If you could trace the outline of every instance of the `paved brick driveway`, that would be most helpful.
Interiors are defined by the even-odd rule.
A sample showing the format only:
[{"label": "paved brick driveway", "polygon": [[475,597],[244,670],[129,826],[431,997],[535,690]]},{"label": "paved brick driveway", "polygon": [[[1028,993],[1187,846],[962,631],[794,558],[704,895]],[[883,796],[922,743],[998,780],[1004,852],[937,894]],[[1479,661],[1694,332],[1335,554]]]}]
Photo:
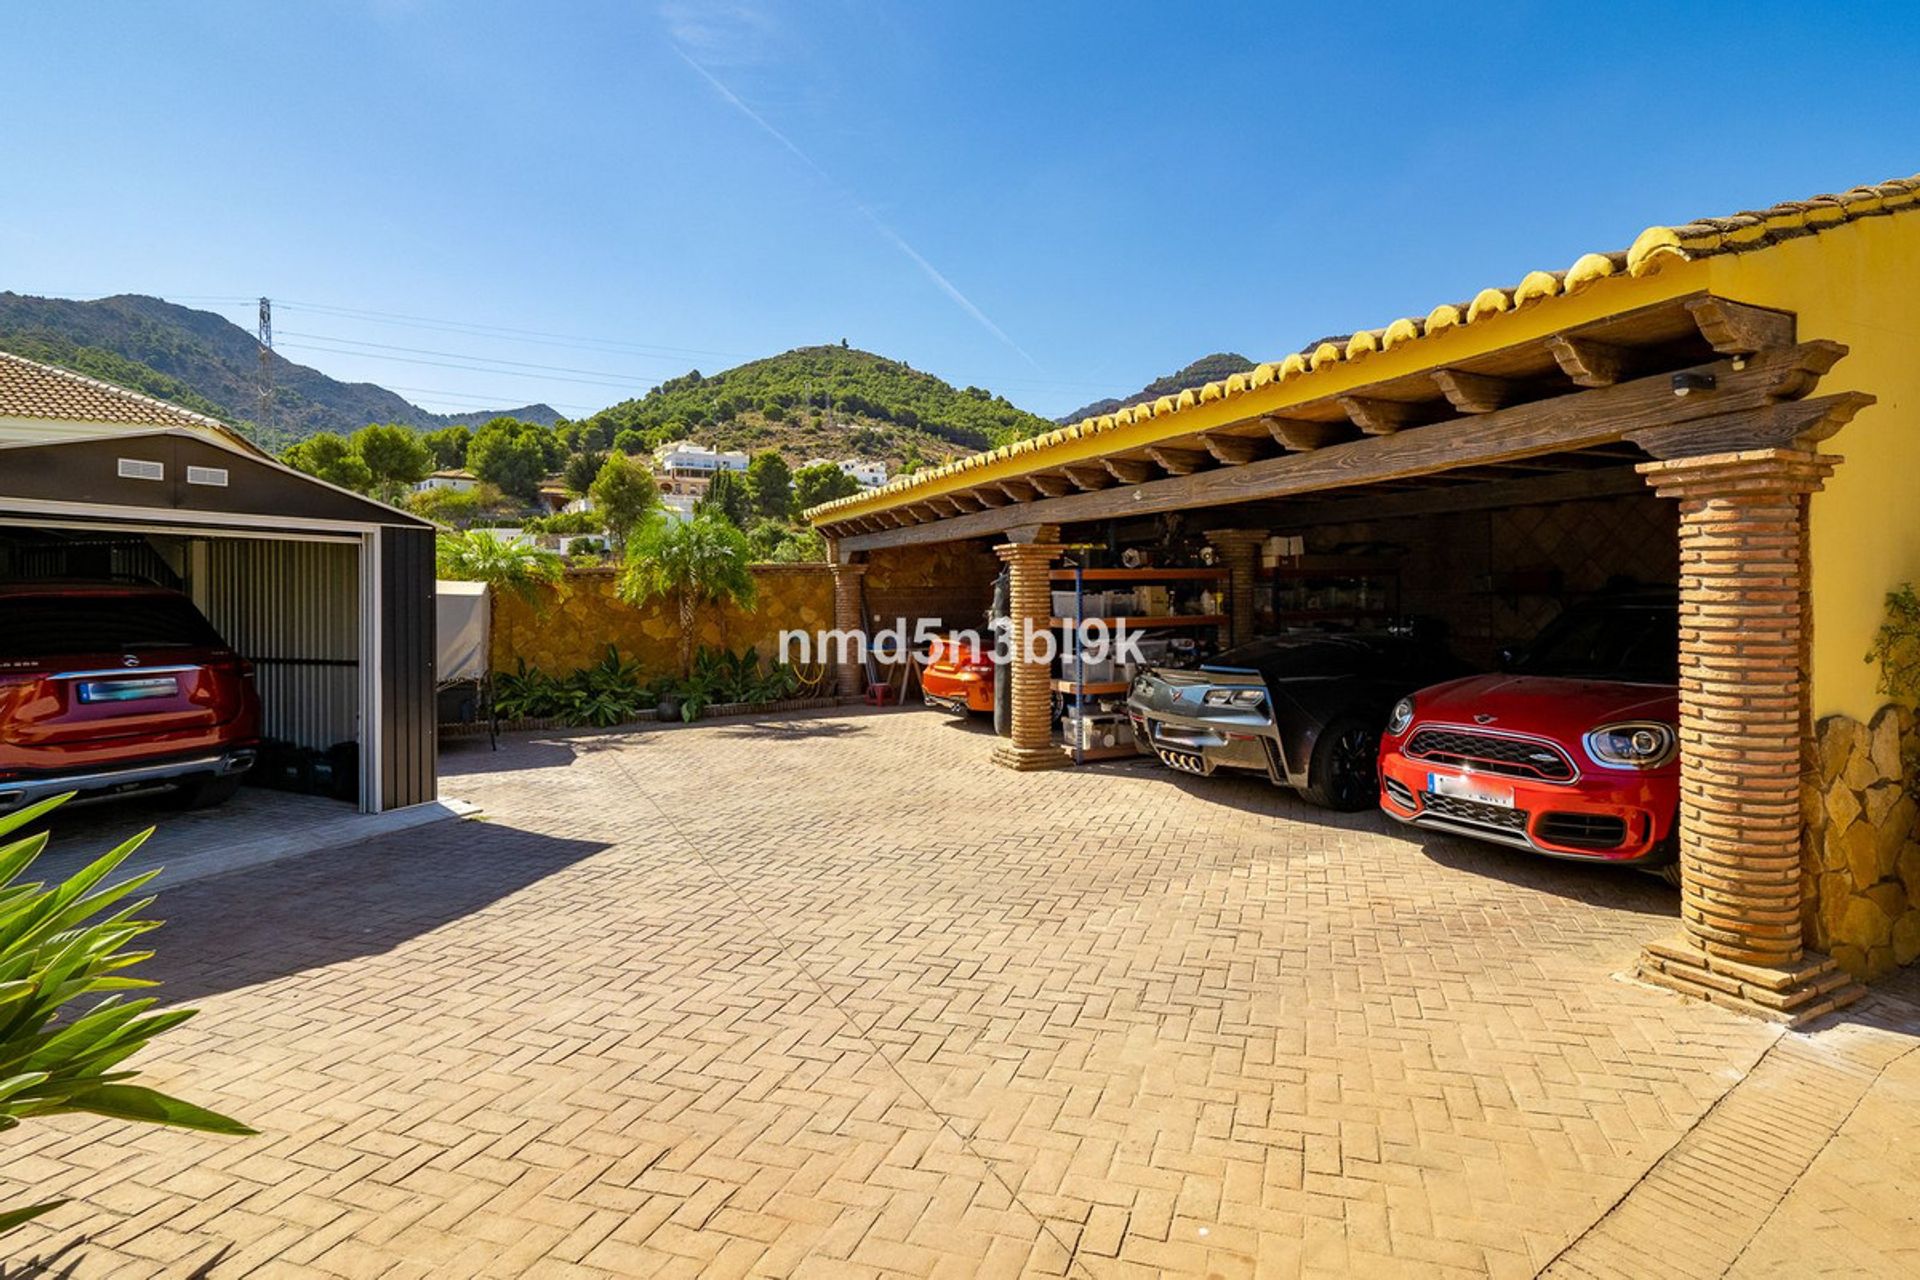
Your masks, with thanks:
[{"label": "paved brick driveway", "polygon": [[1211,1274],[1215,1275],[1803,1274],[1809,1252],[1847,1270],[1909,1267],[1920,1181],[1897,1132],[1920,1105],[1909,1005],[1884,994],[1839,1028],[1793,1036],[1615,978],[1643,940],[1670,930],[1671,892],[1651,882],[1403,832],[1370,815],[1328,819],[1260,783],[1186,780],[1142,764],[1020,777],[987,766],[982,736],[929,713],[892,711],[456,748],[444,789],[483,804],[490,816],[167,891],[156,969],[205,1012],[148,1056],[156,1081],[244,1116],[266,1132],[239,1142],[64,1118],[0,1138],[0,1204],[31,1188],[82,1202],[7,1240],[23,1274],[230,1276]]}]

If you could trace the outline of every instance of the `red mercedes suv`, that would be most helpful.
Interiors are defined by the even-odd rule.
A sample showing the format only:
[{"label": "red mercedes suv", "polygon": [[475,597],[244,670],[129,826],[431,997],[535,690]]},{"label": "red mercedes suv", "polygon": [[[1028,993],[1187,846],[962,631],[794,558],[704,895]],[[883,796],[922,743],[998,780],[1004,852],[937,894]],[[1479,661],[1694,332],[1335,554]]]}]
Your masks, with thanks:
[{"label": "red mercedes suv", "polygon": [[1506,655],[1503,673],[1465,678],[1422,689],[1397,703],[1390,714],[1380,751],[1381,807],[1402,822],[1515,846],[1556,857],[1643,866],[1673,878],[1679,795],[1677,715],[1677,600],[1672,592],[1635,591],[1607,596],[1569,609],[1522,652]]},{"label": "red mercedes suv", "polygon": [[229,648],[184,594],[152,586],[39,582],[0,584],[0,813],[67,791],[100,794],[167,786],[190,808],[228,800],[257,756],[260,710],[251,665]]}]

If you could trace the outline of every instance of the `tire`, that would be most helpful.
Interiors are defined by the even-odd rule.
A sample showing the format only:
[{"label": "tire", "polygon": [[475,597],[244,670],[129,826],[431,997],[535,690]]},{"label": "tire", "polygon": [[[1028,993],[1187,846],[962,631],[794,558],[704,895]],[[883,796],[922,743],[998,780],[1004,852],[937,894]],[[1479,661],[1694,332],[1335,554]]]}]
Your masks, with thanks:
[{"label": "tire", "polygon": [[1664,865],[1654,869],[1650,872],[1671,887],[1677,889],[1681,887],[1682,881],[1680,864],[1676,862]]},{"label": "tire", "polygon": [[173,793],[173,802],[177,808],[192,810],[216,807],[230,800],[238,791],[242,782],[242,774],[230,774],[222,776],[208,776],[191,779],[179,785]]},{"label": "tire", "polygon": [[1377,765],[1380,730],[1373,723],[1356,716],[1342,715],[1329,722],[1318,736],[1308,772],[1308,785],[1298,791],[1303,800],[1314,806],[1342,812],[1354,812],[1377,806],[1379,787]]}]

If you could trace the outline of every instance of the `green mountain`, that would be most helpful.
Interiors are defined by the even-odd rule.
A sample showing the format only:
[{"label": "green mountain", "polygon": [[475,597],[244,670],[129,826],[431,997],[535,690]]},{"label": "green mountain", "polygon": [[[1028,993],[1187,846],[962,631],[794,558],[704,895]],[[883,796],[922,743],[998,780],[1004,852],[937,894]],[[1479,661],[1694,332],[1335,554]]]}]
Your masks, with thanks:
[{"label": "green mountain", "polygon": [[1134,394],[1124,397],[1098,400],[1056,420],[1057,424],[1068,424],[1090,417],[1105,414],[1126,406],[1153,400],[1214,381],[1222,380],[1234,373],[1245,372],[1255,367],[1253,362],[1236,353],[1216,353],[1202,357],[1174,373],[1156,379]]},{"label": "green mountain", "polygon": [[937,462],[1050,430],[1053,424],[980,387],[958,388],[904,363],[843,345],[800,348],[711,375],[695,371],[667,381],[641,397],[612,406],[588,421],[614,431],[637,431],[648,447],[686,436],[721,449],[777,450],[794,464],[816,456],[858,456],[889,461],[896,467]]},{"label": "green mountain", "polygon": [[551,424],[559,415],[544,405],[457,415],[434,414],[375,384],[342,382],[276,354],[271,356],[274,390],[269,428],[259,427],[259,345],[254,335],[221,316],[142,295],[123,295],[88,301],[45,298],[0,291],[0,349],[67,368],[173,402],[242,427],[274,449],[324,430],[350,432],[373,422],[399,422],[430,430],[457,423],[475,424],[502,414]]}]

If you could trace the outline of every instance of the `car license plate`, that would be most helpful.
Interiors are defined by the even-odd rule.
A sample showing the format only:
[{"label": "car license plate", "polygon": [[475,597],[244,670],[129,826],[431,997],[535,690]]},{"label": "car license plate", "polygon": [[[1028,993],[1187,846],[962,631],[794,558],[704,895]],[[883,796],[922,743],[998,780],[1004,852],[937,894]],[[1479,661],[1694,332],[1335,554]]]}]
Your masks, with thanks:
[{"label": "car license plate", "polygon": [[1463,776],[1428,773],[1428,790],[1436,795],[1460,799],[1503,808],[1513,808],[1514,794],[1511,786],[1503,787],[1472,776]]},{"label": "car license plate", "polygon": [[174,676],[132,679],[84,681],[78,687],[79,701],[84,704],[133,701],[173,697],[178,695],[178,682]]}]

